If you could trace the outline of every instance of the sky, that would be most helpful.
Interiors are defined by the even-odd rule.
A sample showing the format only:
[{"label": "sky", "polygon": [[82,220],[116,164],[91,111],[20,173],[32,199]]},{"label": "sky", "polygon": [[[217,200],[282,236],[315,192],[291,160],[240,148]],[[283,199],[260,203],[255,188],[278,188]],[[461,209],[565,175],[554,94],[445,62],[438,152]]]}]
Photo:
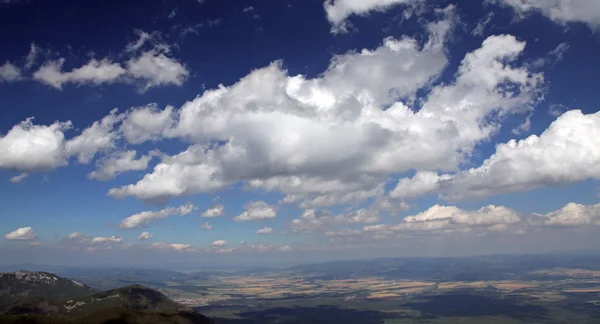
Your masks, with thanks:
[{"label": "sky", "polygon": [[597,249],[600,220],[600,119],[597,91],[600,87],[600,2],[593,0],[280,0],[76,1],[0,0],[0,190],[0,262],[79,265],[279,265],[368,257],[445,256]]}]

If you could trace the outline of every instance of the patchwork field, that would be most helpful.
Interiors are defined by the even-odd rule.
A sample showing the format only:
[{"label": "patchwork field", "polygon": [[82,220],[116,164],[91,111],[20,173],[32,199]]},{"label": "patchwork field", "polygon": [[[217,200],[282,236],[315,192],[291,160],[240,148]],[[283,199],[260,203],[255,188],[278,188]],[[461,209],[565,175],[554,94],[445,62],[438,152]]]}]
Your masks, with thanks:
[{"label": "patchwork field", "polygon": [[[229,271],[225,270],[182,272],[130,272],[129,278],[118,272],[112,276],[85,277],[80,280],[94,287],[127,284],[133,281],[158,289],[174,300],[196,308],[205,314],[218,318],[220,323],[244,324],[257,323],[403,323],[597,323],[600,316],[600,258],[580,257],[556,258],[545,256],[508,257],[507,256],[463,259],[408,259],[337,262],[281,269]],[[145,276],[140,281],[140,273]]]}]

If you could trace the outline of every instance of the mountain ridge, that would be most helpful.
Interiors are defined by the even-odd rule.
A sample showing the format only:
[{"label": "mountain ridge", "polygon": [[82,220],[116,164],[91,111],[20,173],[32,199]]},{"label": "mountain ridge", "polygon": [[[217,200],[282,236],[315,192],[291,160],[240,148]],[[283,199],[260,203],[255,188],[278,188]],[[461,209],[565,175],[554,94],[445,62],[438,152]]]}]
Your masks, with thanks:
[{"label": "mountain ridge", "polygon": [[0,273],[0,323],[7,323],[168,323],[192,323],[209,324],[214,323],[211,319],[190,308],[173,301],[161,292],[141,285],[135,284],[105,291],[99,291],[73,280],[61,277],[51,273],[20,270],[19,271]]}]

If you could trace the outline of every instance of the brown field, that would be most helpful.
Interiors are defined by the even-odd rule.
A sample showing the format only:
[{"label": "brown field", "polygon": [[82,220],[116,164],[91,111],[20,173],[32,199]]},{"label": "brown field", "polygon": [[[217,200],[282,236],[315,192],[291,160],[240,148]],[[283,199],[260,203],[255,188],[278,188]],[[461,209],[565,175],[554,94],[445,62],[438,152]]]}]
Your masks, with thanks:
[{"label": "brown field", "polygon": [[414,287],[421,287],[425,286],[427,287],[432,286],[435,284],[431,282],[411,281],[409,282],[402,282],[396,283],[395,287],[407,288]]},{"label": "brown field", "polygon": [[476,282],[446,282],[438,284],[438,289],[453,289],[459,287],[468,287],[475,288],[484,287],[488,284],[486,282],[478,281]]},{"label": "brown field", "polygon": [[596,292],[600,292],[600,287],[596,287],[592,288],[579,288],[567,289],[563,289],[564,292],[573,293],[587,293]]},{"label": "brown field", "polygon": [[499,281],[495,282],[491,282],[489,283],[498,289],[505,290],[516,290],[525,288],[529,288],[538,287],[538,285],[533,283],[516,281]]},{"label": "brown field", "polygon": [[374,292],[370,294],[369,295],[367,298],[371,299],[388,298],[399,297],[399,295],[394,293],[386,292]]}]

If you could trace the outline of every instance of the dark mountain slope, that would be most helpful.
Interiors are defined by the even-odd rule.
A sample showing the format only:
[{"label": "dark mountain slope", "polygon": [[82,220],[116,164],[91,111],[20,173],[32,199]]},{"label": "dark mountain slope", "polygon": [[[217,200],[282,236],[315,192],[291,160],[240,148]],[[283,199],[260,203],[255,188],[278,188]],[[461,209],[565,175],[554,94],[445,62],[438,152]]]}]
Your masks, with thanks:
[{"label": "dark mountain slope", "polygon": [[20,270],[20,271],[0,273],[0,301],[4,301],[29,297],[58,298],[68,298],[84,296],[97,292],[96,290],[73,280],[61,277],[51,273],[43,272],[32,272]]},{"label": "dark mountain slope", "polygon": [[39,323],[43,324],[64,323],[104,323],[108,324],[129,323],[174,323],[189,324],[193,323],[208,324],[214,323],[211,319],[171,300],[162,293],[152,289],[138,285],[132,285],[97,293],[92,289],[69,279],[59,277],[49,273],[34,273],[21,271],[15,273],[1,274],[2,290],[0,297],[0,323]]}]

